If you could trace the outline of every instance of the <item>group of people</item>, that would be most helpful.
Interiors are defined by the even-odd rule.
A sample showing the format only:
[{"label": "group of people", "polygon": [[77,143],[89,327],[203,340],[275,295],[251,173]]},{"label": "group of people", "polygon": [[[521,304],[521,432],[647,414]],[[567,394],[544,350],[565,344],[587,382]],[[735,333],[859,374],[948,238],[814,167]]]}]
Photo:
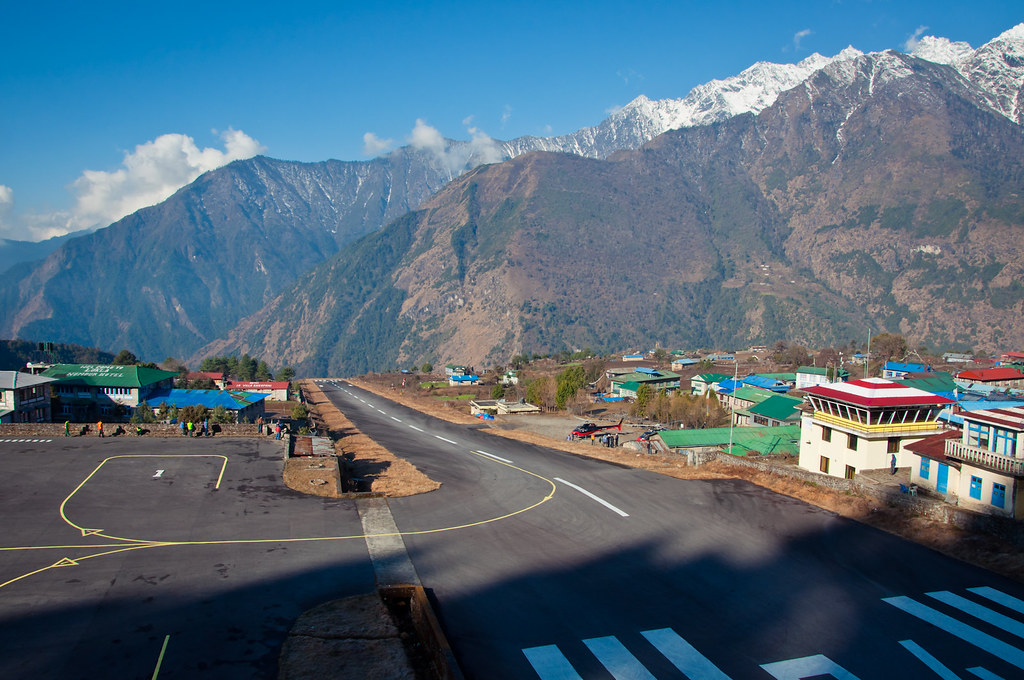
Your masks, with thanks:
[{"label": "group of people", "polygon": [[[279,440],[288,430],[287,426],[279,421],[275,421],[272,429],[274,434],[274,438]],[[262,433],[264,432],[265,422],[263,417],[261,414],[256,421],[258,432]],[[271,427],[266,424],[266,432],[269,436],[271,432]]]},{"label": "group of people", "polygon": [[195,436],[210,436],[210,432],[208,418],[204,418],[201,423],[195,423],[190,420],[188,421],[182,420],[180,423],[181,435],[190,437]]}]

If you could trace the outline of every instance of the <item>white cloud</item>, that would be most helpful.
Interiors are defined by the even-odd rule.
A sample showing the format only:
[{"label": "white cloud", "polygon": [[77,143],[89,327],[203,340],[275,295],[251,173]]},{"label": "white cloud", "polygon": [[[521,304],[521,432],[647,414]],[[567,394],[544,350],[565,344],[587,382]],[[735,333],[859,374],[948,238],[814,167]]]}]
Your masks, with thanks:
[{"label": "white cloud", "polygon": [[87,170],[70,186],[77,198],[72,213],[65,225],[64,232],[105,226],[142,208],[161,202],[205,172],[215,169],[233,161],[251,157],[265,151],[265,147],[242,131],[230,129],[220,134],[225,146],[224,151],[210,147],[199,149],[191,137],[180,134],[167,134],[135,147],[134,151],[126,153],[121,167],[113,172]]},{"label": "white cloud", "polygon": [[[454,177],[471,168],[481,164],[503,161],[503,153],[499,144],[482,130],[470,125],[467,130],[471,137],[471,141],[449,143],[437,129],[429,125],[422,119],[417,119],[414,127],[407,138],[410,146],[419,151],[430,154],[448,173],[450,177]],[[464,125],[472,122],[474,117],[470,116],[463,120]]]},{"label": "white cloud", "polygon": [[503,129],[507,122],[511,119],[512,113],[512,108],[510,105],[506,104],[503,108],[500,119],[500,124]]},{"label": "white cloud", "polygon": [[793,48],[795,51],[800,50],[802,40],[814,32],[809,29],[803,29],[794,34],[793,39]]},{"label": "white cloud", "polygon": [[435,128],[426,123],[423,119],[417,119],[415,125],[408,138],[408,142],[414,149],[427,152],[432,153],[438,156],[443,156],[445,151],[445,140],[439,131]]},{"label": "white cloud", "polygon": [[6,220],[13,210],[14,202],[13,189],[4,185],[0,185],[0,238],[4,238],[4,234],[8,232],[10,228]]},{"label": "white cloud", "polygon": [[391,139],[382,139],[372,132],[368,132],[363,134],[364,150],[364,155],[369,156],[378,156],[388,151],[393,147],[394,141]]},{"label": "white cloud", "polygon": [[908,37],[903,46],[905,52],[909,53],[913,52],[918,45],[920,37],[928,30],[928,26],[921,25],[914,31],[912,35]]}]

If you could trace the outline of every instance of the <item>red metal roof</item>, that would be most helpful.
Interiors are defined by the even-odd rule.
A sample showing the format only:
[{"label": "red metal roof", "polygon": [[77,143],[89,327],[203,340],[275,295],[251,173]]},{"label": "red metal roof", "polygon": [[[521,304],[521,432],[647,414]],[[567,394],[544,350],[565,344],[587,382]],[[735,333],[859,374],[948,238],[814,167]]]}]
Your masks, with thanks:
[{"label": "red metal roof", "polygon": [[948,463],[959,469],[960,467],[960,462],[952,459],[948,459],[945,454],[945,442],[951,439],[955,439],[959,440],[962,436],[961,430],[951,430],[940,434],[928,437],[905,445],[906,449],[912,452],[930,459]]},{"label": "red metal roof", "polygon": [[972,370],[960,372],[954,376],[962,380],[968,380],[976,382],[988,382],[1004,380],[1024,379],[1024,373],[1015,368],[1009,367],[995,367],[995,368]]},{"label": "red metal roof", "polygon": [[803,389],[805,393],[831,400],[854,405],[871,408],[898,406],[934,405],[955,403],[953,400],[882,378],[866,378],[847,382],[813,386]]},{"label": "red metal roof", "polygon": [[978,410],[969,412],[964,412],[963,416],[965,420],[975,420],[1015,430],[1024,431],[1024,407],[1012,407],[1010,408],[1002,408]]}]

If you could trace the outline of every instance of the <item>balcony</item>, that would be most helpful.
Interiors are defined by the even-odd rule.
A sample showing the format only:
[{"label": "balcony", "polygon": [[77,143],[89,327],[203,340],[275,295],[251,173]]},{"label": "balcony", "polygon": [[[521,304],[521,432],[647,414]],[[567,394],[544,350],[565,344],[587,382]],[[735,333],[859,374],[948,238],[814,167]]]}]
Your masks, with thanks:
[{"label": "balcony", "polygon": [[945,456],[994,471],[1017,477],[1024,477],[1024,460],[1010,456],[993,452],[983,448],[968,445],[959,440],[947,440],[945,447]]},{"label": "balcony", "polygon": [[883,423],[867,424],[819,411],[814,411],[813,420],[819,424],[826,424],[842,431],[850,431],[868,439],[897,436],[902,437],[910,436],[921,437],[942,433],[945,429],[943,424],[935,420],[903,423]]}]

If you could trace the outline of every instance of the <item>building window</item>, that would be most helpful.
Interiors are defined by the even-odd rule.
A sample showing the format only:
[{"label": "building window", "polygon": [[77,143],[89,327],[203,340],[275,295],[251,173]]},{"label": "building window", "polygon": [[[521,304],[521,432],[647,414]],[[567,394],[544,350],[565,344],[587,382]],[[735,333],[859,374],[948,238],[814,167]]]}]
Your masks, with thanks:
[{"label": "building window", "polygon": [[823,473],[828,474],[829,470],[829,458],[822,456],[820,459],[820,471]]},{"label": "building window", "polygon": [[995,431],[994,444],[993,450],[997,453],[1009,456],[1014,456],[1016,452],[1016,441],[1017,433],[1012,431],[1005,430],[997,428]]},{"label": "building window", "polygon": [[900,438],[896,437],[889,437],[887,443],[887,453],[892,454],[900,452]]},{"label": "building window", "polygon": [[980,423],[968,422],[968,426],[967,441],[968,445],[976,446],[984,448],[988,448],[989,442],[989,430],[988,426]]},{"label": "building window", "polygon": [[922,457],[920,460],[920,465],[919,476],[923,479],[929,479],[930,471],[930,459]]},{"label": "building window", "polygon": [[992,501],[991,504],[996,507],[1003,508],[1005,507],[1005,498],[1006,488],[1004,484],[993,483]]},{"label": "building window", "polygon": [[848,443],[847,445],[848,449],[856,451],[858,446],[858,436],[852,433],[848,435]]},{"label": "building window", "polygon": [[831,442],[832,428],[826,426],[822,426],[821,440],[827,442]]},{"label": "building window", "polygon": [[982,479],[979,477],[971,475],[970,480],[970,488],[969,493],[970,497],[979,500],[981,499]]},{"label": "building window", "polygon": [[845,479],[851,480],[855,477],[856,470],[853,466],[847,465],[845,468]]}]

